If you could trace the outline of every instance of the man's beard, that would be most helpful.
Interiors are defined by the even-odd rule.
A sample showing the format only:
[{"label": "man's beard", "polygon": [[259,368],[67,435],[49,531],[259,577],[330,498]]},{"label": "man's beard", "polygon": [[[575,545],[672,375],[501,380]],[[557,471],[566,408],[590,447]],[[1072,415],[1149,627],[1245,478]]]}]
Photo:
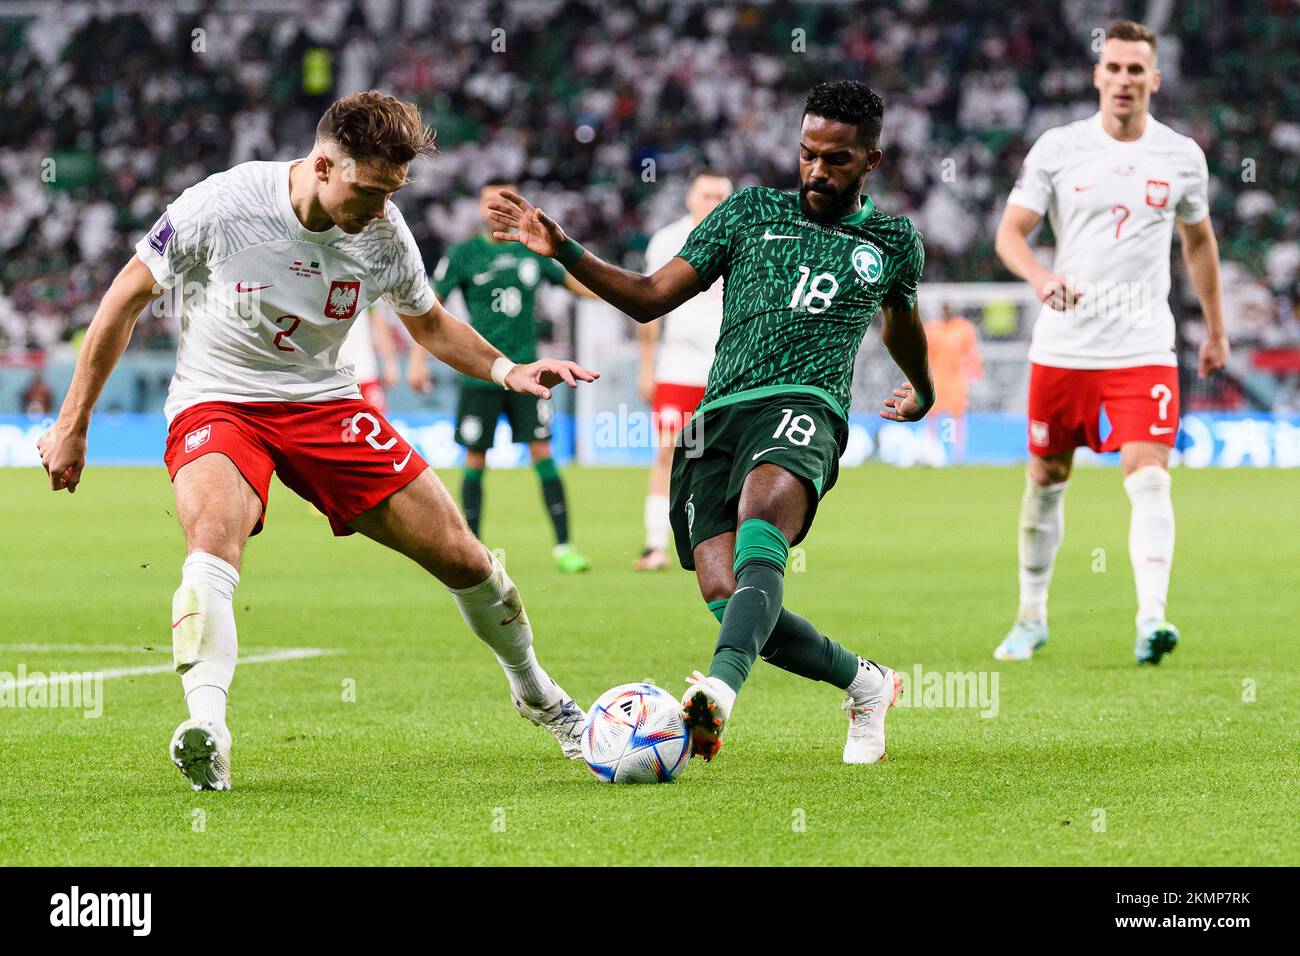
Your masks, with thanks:
[{"label": "man's beard", "polygon": [[825,212],[818,213],[808,202],[808,195],[811,190],[808,183],[801,183],[799,192],[801,212],[808,218],[814,221],[826,223],[836,222],[848,214],[857,197],[851,190],[842,193],[818,191],[821,196],[830,203]]}]

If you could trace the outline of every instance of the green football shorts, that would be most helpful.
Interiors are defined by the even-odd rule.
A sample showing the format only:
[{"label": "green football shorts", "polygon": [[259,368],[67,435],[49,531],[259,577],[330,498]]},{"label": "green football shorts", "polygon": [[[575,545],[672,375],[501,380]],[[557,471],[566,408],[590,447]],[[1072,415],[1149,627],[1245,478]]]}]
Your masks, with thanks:
[{"label": "green football shorts", "polygon": [[775,464],[802,478],[809,491],[809,506],[803,526],[793,543],[801,542],[811,527],[819,500],[833,487],[838,476],[839,460],[847,444],[848,423],[823,400],[812,394],[780,393],[705,409],[695,414],[678,437],[672,464],[670,492],[670,518],[679,559],[685,569],[694,569],[693,550],[699,543],[737,528],[739,496],[748,473],[761,464]]},{"label": "green football shorts", "polygon": [[506,414],[513,440],[517,442],[548,441],[551,437],[551,404],[534,396],[497,388],[485,388],[461,386],[459,394],[456,415],[456,442],[470,450],[485,451],[492,447],[498,419],[501,414]]}]

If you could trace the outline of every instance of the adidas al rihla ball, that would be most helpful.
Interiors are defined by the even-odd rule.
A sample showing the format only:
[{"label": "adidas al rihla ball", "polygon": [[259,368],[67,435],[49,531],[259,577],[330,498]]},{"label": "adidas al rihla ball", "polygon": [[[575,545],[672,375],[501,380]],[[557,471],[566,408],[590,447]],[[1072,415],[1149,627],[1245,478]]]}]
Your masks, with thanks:
[{"label": "adidas al rihla ball", "polygon": [[664,783],[676,779],[685,768],[690,755],[689,734],[682,720],[680,702],[665,690],[649,683],[630,683],[615,687],[603,693],[588,711],[588,720],[581,737],[582,756],[594,775],[603,782],[622,783]]}]

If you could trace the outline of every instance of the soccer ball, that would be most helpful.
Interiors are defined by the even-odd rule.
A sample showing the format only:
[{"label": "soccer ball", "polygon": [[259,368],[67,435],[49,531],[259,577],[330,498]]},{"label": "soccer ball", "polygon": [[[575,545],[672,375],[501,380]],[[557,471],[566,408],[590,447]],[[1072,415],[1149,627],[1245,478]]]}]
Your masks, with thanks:
[{"label": "soccer ball", "polygon": [[663,689],[649,683],[631,683],[614,687],[603,694],[592,706],[581,739],[582,756],[595,776],[603,782],[626,783],[670,782],[680,775],[690,756],[689,734],[682,719],[680,702]]}]

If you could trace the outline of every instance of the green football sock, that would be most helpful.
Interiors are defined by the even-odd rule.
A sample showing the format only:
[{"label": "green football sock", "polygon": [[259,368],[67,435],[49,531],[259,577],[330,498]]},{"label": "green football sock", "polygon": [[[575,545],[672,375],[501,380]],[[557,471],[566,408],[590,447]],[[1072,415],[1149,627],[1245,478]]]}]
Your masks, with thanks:
[{"label": "green football sock", "polygon": [[483,469],[465,467],[463,472],[462,493],[462,505],[465,518],[473,534],[478,537],[482,510],[483,496]]},{"label": "green football sock", "polygon": [[737,530],[734,564],[736,587],[723,612],[721,629],[708,675],[718,677],[738,692],[760,650],[767,642],[781,610],[785,566],[789,545],[784,536],[774,525],[759,519],[747,519]]},{"label": "green football sock", "polygon": [[534,466],[540,480],[544,503],[552,522],[557,544],[563,545],[569,542],[569,535],[566,498],[563,484],[553,459],[547,458],[535,462]]},{"label": "green football sock", "polygon": [[823,681],[842,689],[846,689],[858,674],[858,655],[823,634],[807,620],[783,609],[775,627],[760,653],[767,662],[786,670],[812,680]]},{"label": "green football sock", "polygon": [[[783,607],[768,640],[759,653],[769,663],[808,679],[826,682],[841,689],[846,689],[858,673],[858,655],[837,642],[820,633],[811,623]],[[729,599],[724,598],[708,602],[708,609],[721,624]]]}]

